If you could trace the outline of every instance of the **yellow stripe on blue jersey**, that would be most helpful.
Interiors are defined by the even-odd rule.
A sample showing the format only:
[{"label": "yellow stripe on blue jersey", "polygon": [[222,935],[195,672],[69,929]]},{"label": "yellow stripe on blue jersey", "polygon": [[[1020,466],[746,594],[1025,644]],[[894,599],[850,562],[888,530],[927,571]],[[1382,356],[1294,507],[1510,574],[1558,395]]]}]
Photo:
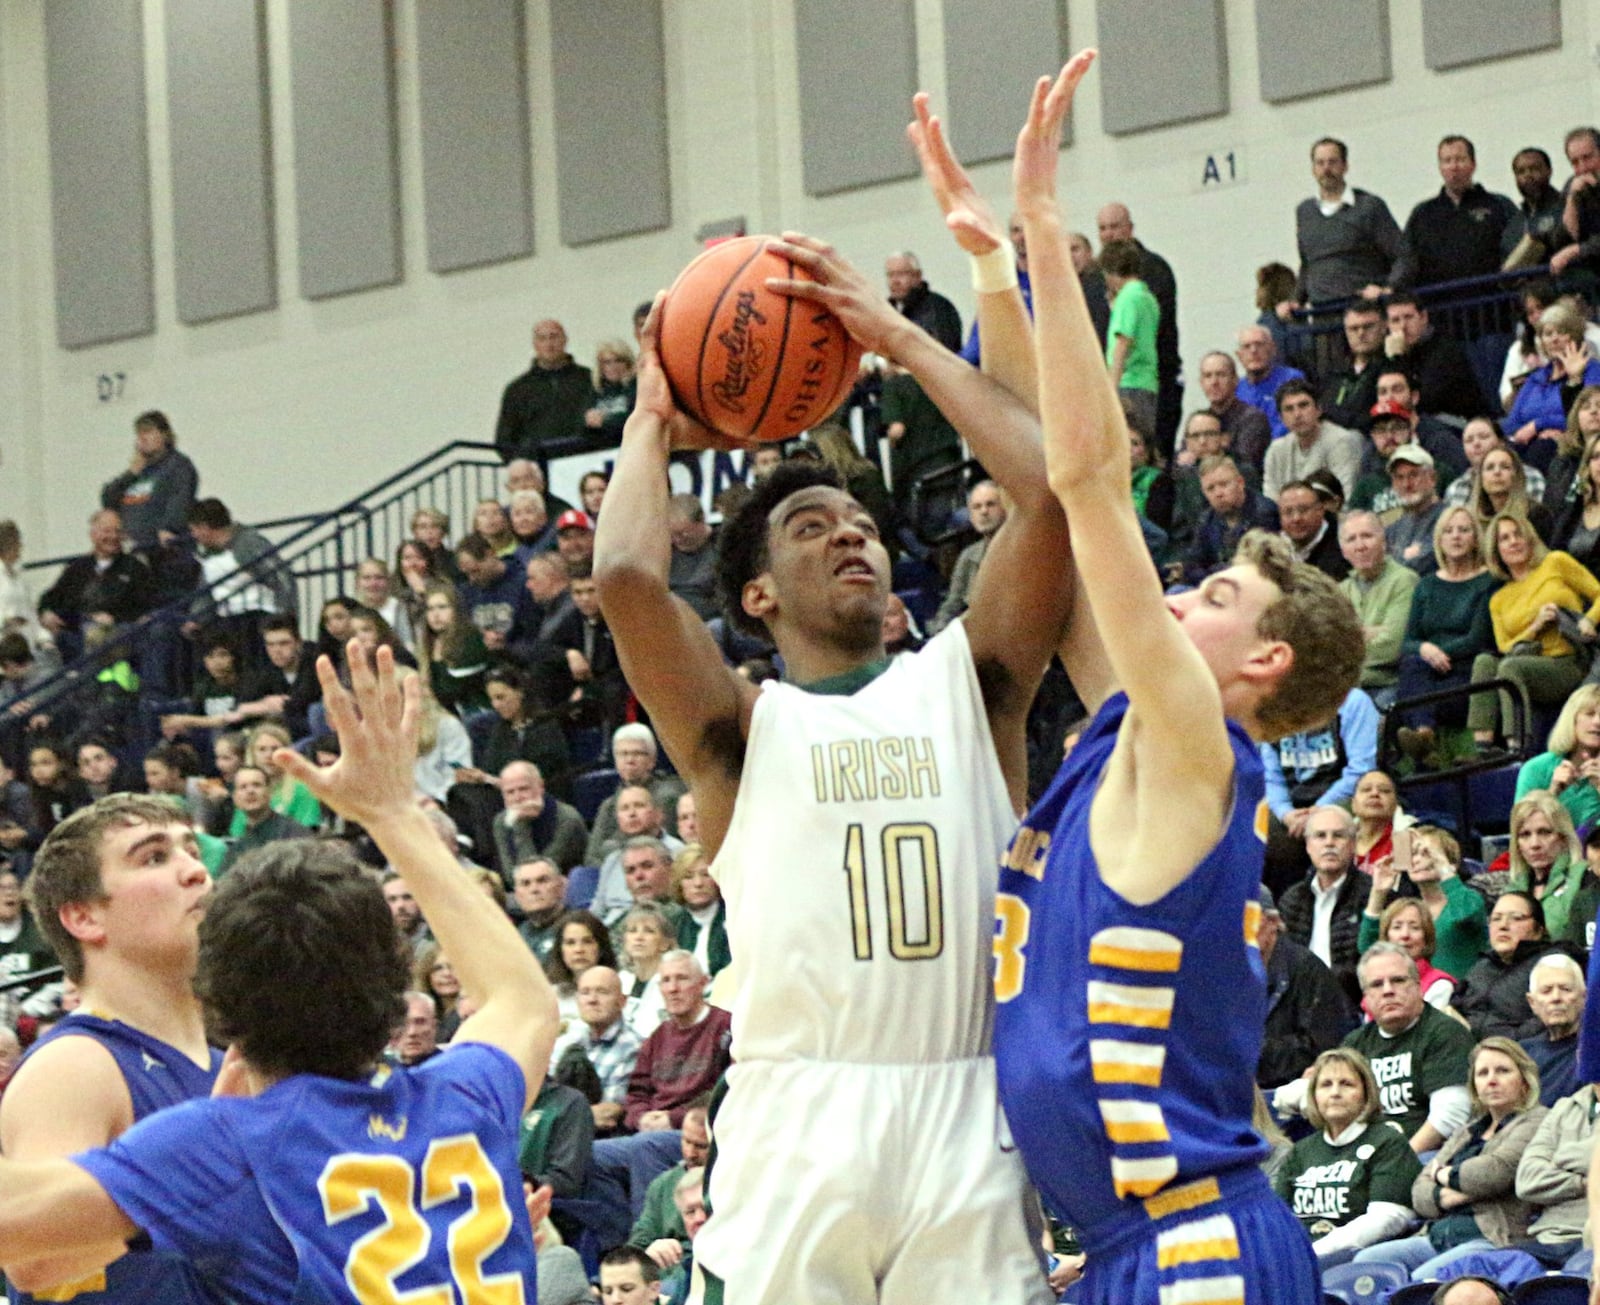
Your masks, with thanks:
[{"label": "yellow stripe on blue jersey", "polygon": [[1243,929],[1246,945],[1259,949],[1259,926],[1261,918],[1261,907],[1259,901],[1250,901],[1245,904]]},{"label": "yellow stripe on blue jersey", "polygon": [[1224,1212],[1183,1223],[1159,1232],[1157,1238],[1157,1265],[1159,1269],[1212,1260],[1236,1260],[1240,1258],[1237,1229],[1231,1217]]},{"label": "yellow stripe on blue jersey", "polygon": [[1138,927],[1116,926],[1099,931],[1090,939],[1089,964],[1142,972],[1176,973],[1181,965],[1183,945],[1181,940],[1166,932]]},{"label": "yellow stripe on blue jersey", "polygon": [[1145,1212],[1153,1220],[1159,1220],[1170,1215],[1220,1201],[1221,1197],[1219,1182],[1213,1176],[1180,1186],[1144,1201]]},{"label": "yellow stripe on blue jersey", "polygon": [[1176,991],[1169,987],[1139,987],[1092,980],[1087,985],[1089,1021],[1094,1024],[1119,1023],[1135,1027],[1163,1030],[1169,1028]]},{"label": "yellow stripe on blue jersey", "polygon": [[1114,1143],[1153,1143],[1170,1141],[1170,1136],[1160,1107],[1157,1103],[1129,1100],[1111,1100],[1099,1099],[1097,1103],[1104,1123],[1107,1136]]},{"label": "yellow stripe on blue jersey", "polygon": [[1092,1073],[1095,1083],[1124,1083],[1159,1088],[1166,1054],[1165,1046],[1108,1039],[1091,1039],[1089,1043]]}]

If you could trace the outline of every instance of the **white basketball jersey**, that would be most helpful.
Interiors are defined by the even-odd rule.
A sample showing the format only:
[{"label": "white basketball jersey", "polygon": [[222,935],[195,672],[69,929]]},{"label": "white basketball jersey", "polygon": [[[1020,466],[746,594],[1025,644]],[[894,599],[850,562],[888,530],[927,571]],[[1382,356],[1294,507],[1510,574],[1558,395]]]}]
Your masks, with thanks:
[{"label": "white basketball jersey", "polygon": [[728,833],[712,868],[727,903],[727,931],[742,977],[733,1006],[733,1055],[737,1061],[796,1059],[888,1064],[937,1063],[988,1054],[992,1019],[991,961],[998,862],[1017,823],[997,760],[965,631],[958,620],[917,654],[898,657],[884,673],[851,696],[819,695],[769,681],[754,708],[740,786]]}]

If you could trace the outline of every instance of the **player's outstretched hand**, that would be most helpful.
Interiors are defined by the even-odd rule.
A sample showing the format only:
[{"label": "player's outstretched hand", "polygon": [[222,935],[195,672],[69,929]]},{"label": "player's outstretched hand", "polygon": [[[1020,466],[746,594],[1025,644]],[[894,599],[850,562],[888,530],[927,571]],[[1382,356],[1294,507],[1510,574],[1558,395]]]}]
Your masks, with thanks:
[{"label": "player's outstretched hand", "polygon": [[897,332],[905,328],[907,321],[855,266],[824,241],[797,232],[785,231],[779,240],[771,241],[768,248],[807,270],[814,279],[767,278],[767,289],[824,305],[840,318],[847,330],[866,350],[893,358],[895,353],[892,343]]},{"label": "player's outstretched hand", "polygon": [[915,120],[907,127],[907,133],[917,155],[923,175],[960,247],[970,255],[984,255],[999,247],[1006,234],[992,208],[979,192],[951,149],[941,120],[930,112],[930,95],[920,91],[913,98]]},{"label": "player's outstretched hand", "polygon": [[1026,122],[1019,135],[1014,158],[1013,179],[1016,202],[1019,209],[1036,211],[1053,208],[1056,203],[1056,180],[1063,125],[1078,85],[1095,59],[1096,50],[1086,49],[1075,54],[1056,79],[1042,78],[1035,85]]},{"label": "player's outstretched hand", "polygon": [[747,447],[742,443],[704,426],[678,408],[661,364],[657,344],[660,317],[666,294],[662,291],[656,294],[649,313],[640,331],[640,354],[636,369],[636,393],[635,410],[657,419],[666,426],[672,449],[691,450],[711,449],[730,450]]},{"label": "player's outstretched hand", "polygon": [[328,721],[339,738],[341,755],[331,766],[319,767],[288,747],[278,750],[275,761],[285,772],[306,785],[315,797],[347,818],[367,827],[415,807],[413,774],[421,700],[420,678],[413,673],[401,685],[391,649],[379,647],[374,667],[365,649],[353,639],[346,649],[352,684],[349,691],[340,683],[328,656],[320,656],[316,665]]}]

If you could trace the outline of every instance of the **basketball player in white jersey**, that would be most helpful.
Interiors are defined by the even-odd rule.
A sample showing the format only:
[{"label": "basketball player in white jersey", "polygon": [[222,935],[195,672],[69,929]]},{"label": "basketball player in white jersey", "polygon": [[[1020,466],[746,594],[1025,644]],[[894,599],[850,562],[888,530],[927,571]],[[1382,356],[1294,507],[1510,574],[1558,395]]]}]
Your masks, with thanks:
[{"label": "basketball player in white jersey", "polygon": [[[892,309],[857,270],[819,241],[791,235],[782,249],[819,280],[770,284],[832,307],[863,346],[908,367],[1012,500],[1012,512],[990,547],[968,612],[919,653],[887,661],[880,633],[891,568],[870,516],[822,467],[786,462],[723,529],[719,571],[731,620],[772,636],[788,678],[761,691],[725,667],[702,621],[668,590],[667,460],[672,449],[716,442],[675,409],[646,324],[635,411],[629,420],[596,541],[596,579],[627,677],[697,799],[700,832],[727,903],[729,943],[742,977],[734,1004],[734,1067],[714,1127],[719,1153],[710,1181],[711,1218],[695,1243],[708,1277],[707,1299],[741,1304],[952,1301],[1013,1305],[1050,1299],[1025,1213],[1025,1178],[1001,1131],[989,1041],[993,1009],[989,974],[997,862],[1026,802],[1025,715],[1066,619],[1066,524],[1046,484],[1036,420],[1017,400]],[[1007,325],[990,323],[995,300],[1027,331],[1013,274],[978,285],[985,353],[1003,357]]]}]

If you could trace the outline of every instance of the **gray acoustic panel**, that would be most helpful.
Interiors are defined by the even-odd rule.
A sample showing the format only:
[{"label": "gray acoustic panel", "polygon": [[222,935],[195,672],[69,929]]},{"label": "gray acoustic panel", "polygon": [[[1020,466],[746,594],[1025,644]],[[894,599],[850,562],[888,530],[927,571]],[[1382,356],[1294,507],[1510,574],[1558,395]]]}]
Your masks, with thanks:
[{"label": "gray acoustic panel", "polygon": [[294,163],[301,293],[313,299],[399,282],[402,274],[395,108],[391,51],[392,25],[388,0],[288,0]]},{"label": "gray acoustic panel", "polygon": [[944,10],[948,111],[952,138],[962,162],[969,164],[1012,156],[1023,114],[1037,77],[1058,72],[1069,54],[1064,0],[947,0]]},{"label": "gray acoustic panel", "polygon": [[176,298],[178,319],[194,324],[272,308],[277,297],[263,0],[166,0],[165,7]]},{"label": "gray acoustic panel", "polygon": [[865,8],[855,0],[797,0],[795,10],[804,184],[807,194],[823,195],[914,175],[919,170],[903,134],[918,83],[914,0],[879,0]]},{"label": "gray acoustic panel", "polygon": [[417,0],[417,64],[428,267],[435,272],[447,272],[530,255],[533,249],[531,174],[522,0]]},{"label": "gray acoustic panel", "polygon": [[1256,0],[1256,23],[1261,96],[1274,103],[1391,80],[1391,55],[1387,0],[1340,0],[1332,5],[1325,0]]},{"label": "gray acoustic panel", "polygon": [[1559,47],[1561,43],[1560,0],[1517,0],[1510,6],[1503,0],[1422,0],[1424,59],[1429,70],[1442,70],[1477,62]]},{"label": "gray acoustic panel", "polygon": [[564,244],[579,245],[667,227],[671,220],[664,48],[661,0],[550,0],[559,221]]},{"label": "gray acoustic panel", "polygon": [[51,0],[44,8],[57,339],[62,347],[72,348],[148,334],[155,330],[142,16],[141,0]]},{"label": "gray acoustic panel", "polygon": [[1097,0],[1097,19],[1103,123],[1108,134],[1120,135],[1169,124],[1226,114],[1229,105],[1223,0]]}]

